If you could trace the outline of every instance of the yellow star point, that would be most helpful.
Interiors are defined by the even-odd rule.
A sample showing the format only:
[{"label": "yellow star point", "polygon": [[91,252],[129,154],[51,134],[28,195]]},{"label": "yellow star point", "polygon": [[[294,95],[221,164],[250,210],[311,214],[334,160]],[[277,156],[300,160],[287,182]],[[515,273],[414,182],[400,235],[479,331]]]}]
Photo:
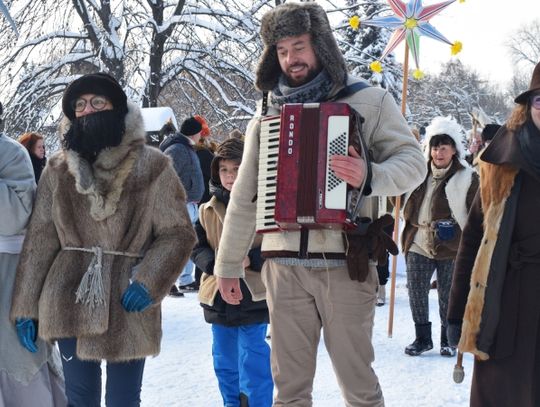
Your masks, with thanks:
[{"label": "yellow star point", "polygon": [[456,55],[461,52],[463,46],[461,42],[460,41],[456,41],[451,47],[451,55]]},{"label": "yellow star point", "polygon": [[349,21],[349,25],[355,30],[358,30],[360,25],[360,18],[357,16],[352,16]]},{"label": "yellow star point", "polygon": [[413,73],[413,77],[417,80],[419,80],[423,79],[425,75],[424,74],[420,69],[415,69]]},{"label": "yellow star point", "polygon": [[380,61],[373,61],[370,65],[371,70],[377,73],[381,73],[383,69]]}]

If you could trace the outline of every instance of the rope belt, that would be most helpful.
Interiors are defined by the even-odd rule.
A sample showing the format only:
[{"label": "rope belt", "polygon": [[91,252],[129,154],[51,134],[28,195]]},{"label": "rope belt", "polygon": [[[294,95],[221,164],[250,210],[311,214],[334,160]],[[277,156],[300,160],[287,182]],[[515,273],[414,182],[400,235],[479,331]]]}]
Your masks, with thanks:
[{"label": "rope belt", "polygon": [[76,299],[75,303],[82,303],[93,309],[96,305],[101,305],[105,303],[105,299],[102,274],[102,268],[103,254],[109,255],[120,256],[135,258],[143,258],[141,254],[126,252],[103,250],[100,246],[95,246],[91,248],[63,247],[62,250],[67,251],[76,251],[89,253],[93,253],[93,257],[87,270],[83,276],[76,292]]}]

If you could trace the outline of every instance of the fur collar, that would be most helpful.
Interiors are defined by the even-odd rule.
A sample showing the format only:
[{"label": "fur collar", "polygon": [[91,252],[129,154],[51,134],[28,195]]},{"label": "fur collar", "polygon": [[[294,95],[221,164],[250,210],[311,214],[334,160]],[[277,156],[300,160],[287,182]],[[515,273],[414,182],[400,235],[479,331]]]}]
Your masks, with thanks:
[{"label": "fur collar", "polygon": [[[97,221],[102,221],[111,216],[116,212],[118,202],[122,193],[125,182],[133,167],[145,141],[144,125],[140,109],[132,103],[128,103],[128,112],[125,118],[126,128],[122,141],[119,146],[103,150],[98,156],[95,162],[91,165],[74,151],[63,150],[51,157],[51,165],[57,165],[63,162],[67,164],[68,171],[74,178],[77,192],[83,195],[87,195],[91,204],[90,215]],[[64,135],[71,125],[71,121],[65,117],[60,126],[60,139]]]},{"label": "fur collar", "polygon": [[474,171],[473,169],[468,166],[460,169],[450,178],[445,188],[445,192],[452,214],[459,225],[460,229],[463,230],[467,220],[468,214],[468,210],[466,202],[467,193],[471,187]]},{"label": "fur collar", "polygon": [[482,244],[480,246],[472,269],[469,293],[463,319],[462,333],[458,348],[463,352],[470,352],[474,354],[481,360],[489,360],[489,354],[477,348],[477,338],[480,332],[488,278],[491,270],[491,261],[498,238],[500,228],[507,201],[510,195],[517,174],[519,170],[513,166],[506,164],[496,165],[480,160],[480,187],[482,211],[484,215]]},{"label": "fur collar", "polygon": [[[446,198],[448,202],[452,214],[462,230],[465,226],[468,214],[468,210],[466,202],[466,197],[472,182],[473,174],[475,171],[468,164],[464,166],[462,161],[455,158],[452,165],[448,170],[453,172],[448,181],[444,189]],[[405,194],[402,200],[402,213],[404,213],[409,199],[416,190],[416,189]],[[428,163],[428,173],[430,164]]]}]

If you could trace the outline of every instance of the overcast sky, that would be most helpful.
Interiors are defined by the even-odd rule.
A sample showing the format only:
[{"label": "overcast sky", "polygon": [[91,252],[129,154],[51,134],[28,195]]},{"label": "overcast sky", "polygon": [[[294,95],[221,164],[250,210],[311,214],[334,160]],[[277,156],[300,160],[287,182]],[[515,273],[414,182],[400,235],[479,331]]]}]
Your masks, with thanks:
[{"label": "overcast sky", "polygon": [[[540,0],[467,0],[463,3],[455,2],[429,21],[450,41],[462,41],[464,50],[457,56],[465,65],[473,67],[483,78],[503,83],[512,75],[512,69],[513,65],[505,44],[513,33],[524,24],[540,19]],[[426,37],[421,37],[420,44],[420,68],[424,71],[434,73],[438,72],[440,65],[451,58],[449,46],[445,44]],[[404,48],[400,45],[395,52],[397,59],[403,62]],[[439,1],[423,0],[424,5],[434,4]]]}]

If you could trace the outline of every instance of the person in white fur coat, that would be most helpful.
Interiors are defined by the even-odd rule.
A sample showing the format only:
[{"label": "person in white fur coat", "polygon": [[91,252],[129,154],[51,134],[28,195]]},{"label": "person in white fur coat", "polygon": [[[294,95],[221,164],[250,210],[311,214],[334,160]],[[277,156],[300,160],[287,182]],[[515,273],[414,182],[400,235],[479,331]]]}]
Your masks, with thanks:
[{"label": "person in white fur coat", "polygon": [[440,355],[445,356],[455,356],[455,348],[449,346],[446,335],[448,299],[451,285],[454,262],[463,228],[466,222],[468,212],[478,187],[478,175],[464,159],[465,151],[461,142],[463,129],[452,117],[436,117],[426,129],[424,148],[428,171],[425,181],[415,190],[405,196],[403,211],[405,226],[402,235],[402,249],[406,259],[409,301],[416,332],[416,340],[405,348],[405,353],[414,357],[433,348],[433,344],[429,316],[429,293],[431,276],[437,270],[437,286],[439,301],[439,311],[441,322]]}]

